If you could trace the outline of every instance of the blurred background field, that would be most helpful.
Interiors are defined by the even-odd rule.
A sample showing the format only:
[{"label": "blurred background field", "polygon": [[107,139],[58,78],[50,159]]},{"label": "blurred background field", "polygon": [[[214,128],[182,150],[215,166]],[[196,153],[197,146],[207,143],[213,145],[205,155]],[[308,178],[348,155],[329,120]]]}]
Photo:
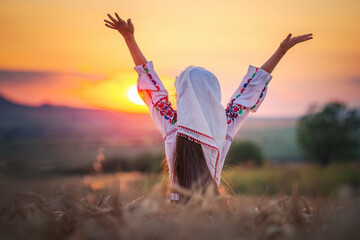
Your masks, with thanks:
[{"label": "blurred background field", "polygon": [[[95,110],[45,105],[38,107],[31,107],[14,103],[4,98],[0,98],[0,112],[2,116],[0,120],[0,172],[14,175],[18,174],[22,176],[49,173],[87,173],[97,171],[93,166],[101,164],[104,171],[115,171],[119,170],[128,171],[134,170],[147,171],[154,171],[159,170],[161,161],[164,157],[164,148],[161,136],[154,127],[149,114],[142,114],[115,112],[104,110]],[[296,125],[300,118],[256,118],[250,117],[241,130],[235,137],[234,141],[249,141],[257,145],[262,153],[262,158],[270,165],[285,163],[289,164],[305,162],[314,162],[314,156],[305,156],[296,138]],[[356,147],[356,152],[352,159],[360,159],[360,148]],[[359,138],[359,127],[353,134]],[[232,158],[231,151],[229,158]]]},{"label": "blurred background field", "polygon": [[261,195],[263,194],[272,196],[280,194],[290,195],[291,193],[293,184],[297,182],[299,194],[309,197],[328,197],[332,198],[341,197],[344,193],[348,196],[358,197],[360,193],[360,165],[356,163],[346,164],[333,164],[323,168],[309,164],[281,165],[270,167],[255,168],[251,169],[242,167],[235,167],[225,170],[224,175],[228,177],[234,191],[239,194]]},{"label": "blurred background field", "polygon": [[[1,178],[19,182],[19,187],[23,182],[40,182],[48,179],[59,178],[66,182],[70,179],[77,179],[105,174],[107,180],[111,174],[136,172],[144,180],[136,184],[146,186],[145,190],[160,178],[163,167],[164,153],[163,140],[155,128],[149,115],[74,108],[45,105],[38,107],[31,107],[14,103],[1,97],[0,102],[0,110],[2,117],[0,121],[0,162]],[[360,152],[357,146],[344,149],[348,152],[355,150],[351,159],[333,159],[330,165],[321,166],[315,156],[307,155],[297,139],[300,118],[249,118],[235,138],[227,158],[222,176],[224,185],[237,194],[263,195],[289,194],[293,183],[297,182],[301,194],[312,197],[334,197],[346,188],[353,197],[359,195],[360,177],[359,166]],[[359,140],[359,125],[349,132]],[[341,128],[333,134],[336,141],[345,130]],[[342,123],[332,122],[332,128]],[[312,134],[324,134],[315,130]],[[338,112],[342,113],[346,110],[339,108]],[[333,144],[330,140],[327,144]],[[320,145],[319,148],[327,148]]]},{"label": "blurred background field", "polygon": [[[346,164],[333,164],[323,168],[308,164],[287,165],[269,166],[258,168],[242,166],[226,167],[223,173],[223,180],[222,184],[230,195],[248,195],[260,197],[265,196],[274,197],[291,195],[293,185],[297,183],[299,195],[312,199],[321,198],[321,199],[356,198],[360,197],[360,165],[356,163],[350,163]],[[107,189],[118,191],[121,201],[128,202],[133,200],[148,193],[154,185],[166,182],[168,177],[167,173],[144,172],[136,171],[128,172],[104,173],[85,174],[83,175],[75,174],[61,174],[43,175],[29,178],[23,178],[7,176],[1,176],[0,186],[6,194],[2,195],[1,199],[3,204],[12,200],[17,193],[31,190],[49,198],[55,197],[56,193],[59,189],[74,189],[81,190],[84,195],[95,193],[101,195]]]}]

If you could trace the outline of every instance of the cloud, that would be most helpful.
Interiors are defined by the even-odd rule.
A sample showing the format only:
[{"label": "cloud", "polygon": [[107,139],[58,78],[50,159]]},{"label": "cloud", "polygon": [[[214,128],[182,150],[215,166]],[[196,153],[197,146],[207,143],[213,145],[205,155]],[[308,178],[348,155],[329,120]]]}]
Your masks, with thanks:
[{"label": "cloud", "polygon": [[352,84],[356,85],[360,85],[360,76],[356,77],[354,77],[349,80],[349,83]]},{"label": "cloud", "polygon": [[13,85],[26,84],[24,85],[31,84],[46,84],[51,83],[60,82],[64,79],[70,79],[87,80],[95,82],[102,79],[106,78],[106,75],[96,74],[90,74],[75,72],[66,72],[44,71],[16,71],[12,70],[0,69],[0,85]]}]

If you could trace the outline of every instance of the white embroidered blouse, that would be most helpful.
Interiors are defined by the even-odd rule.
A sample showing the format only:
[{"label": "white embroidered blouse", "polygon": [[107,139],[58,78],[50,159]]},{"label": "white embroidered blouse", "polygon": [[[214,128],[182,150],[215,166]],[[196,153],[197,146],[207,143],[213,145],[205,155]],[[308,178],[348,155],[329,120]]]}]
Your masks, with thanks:
[{"label": "white embroidered blouse", "polygon": [[[228,103],[224,113],[227,118],[227,130],[226,141],[217,158],[210,158],[212,149],[203,147],[205,158],[209,163],[209,169],[216,183],[220,186],[220,177],[222,169],[224,165],[225,158],[230,147],[233,138],[242,126],[247,118],[250,112],[256,112],[264,100],[267,93],[268,84],[273,76],[264,70],[255,66],[249,65],[248,71],[244,77]],[[175,148],[177,131],[177,113],[172,107],[168,99],[168,93],[154,69],[152,61],[150,61],[145,64],[139,65],[134,68],[138,72],[137,86],[138,92],[148,108],[155,125],[162,135],[165,142],[165,152],[168,165],[170,182],[176,185],[176,180],[173,180],[172,172],[173,164],[173,159],[172,155]],[[171,193],[171,200],[178,200],[177,194]]]}]

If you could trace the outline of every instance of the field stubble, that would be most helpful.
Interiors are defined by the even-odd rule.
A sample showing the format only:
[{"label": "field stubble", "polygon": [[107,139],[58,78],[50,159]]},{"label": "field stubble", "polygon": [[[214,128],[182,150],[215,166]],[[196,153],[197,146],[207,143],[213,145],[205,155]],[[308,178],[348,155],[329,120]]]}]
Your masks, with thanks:
[{"label": "field stubble", "polygon": [[204,196],[195,193],[186,205],[182,205],[171,202],[167,199],[168,187],[165,181],[159,183],[159,176],[144,175],[136,172],[94,176],[58,178],[54,180],[18,181],[2,179],[1,184],[3,191],[0,216],[1,225],[0,229],[1,235],[7,239],[185,239],[337,239],[341,238],[352,239],[359,239],[360,213],[359,198],[344,195],[338,198],[311,197],[304,197],[298,194],[298,185],[293,183],[291,195],[279,194],[275,196],[260,195],[256,196],[239,194],[230,195],[225,192],[219,196],[214,196],[208,193]]}]

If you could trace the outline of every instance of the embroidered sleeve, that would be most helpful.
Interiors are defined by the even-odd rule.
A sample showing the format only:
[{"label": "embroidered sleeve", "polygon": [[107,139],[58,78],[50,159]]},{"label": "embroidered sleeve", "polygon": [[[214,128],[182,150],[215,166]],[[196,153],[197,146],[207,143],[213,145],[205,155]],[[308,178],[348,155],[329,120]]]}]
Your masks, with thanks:
[{"label": "embroidered sleeve", "polygon": [[176,111],[172,108],[171,104],[168,98],[168,93],[160,79],[154,69],[152,61],[150,61],[145,64],[139,65],[134,68],[138,74],[137,87],[139,95],[148,107],[152,118],[155,124],[158,129],[164,136],[167,132],[173,128],[177,120],[177,115]]},{"label": "embroidered sleeve", "polygon": [[268,73],[264,70],[255,66],[249,65],[248,72],[244,77],[238,88],[232,96],[227,106],[226,110],[226,114],[228,126],[228,133],[230,137],[234,136],[244,123],[247,117],[250,112],[256,112],[262,103],[267,93],[268,85],[272,78],[272,75]]}]

